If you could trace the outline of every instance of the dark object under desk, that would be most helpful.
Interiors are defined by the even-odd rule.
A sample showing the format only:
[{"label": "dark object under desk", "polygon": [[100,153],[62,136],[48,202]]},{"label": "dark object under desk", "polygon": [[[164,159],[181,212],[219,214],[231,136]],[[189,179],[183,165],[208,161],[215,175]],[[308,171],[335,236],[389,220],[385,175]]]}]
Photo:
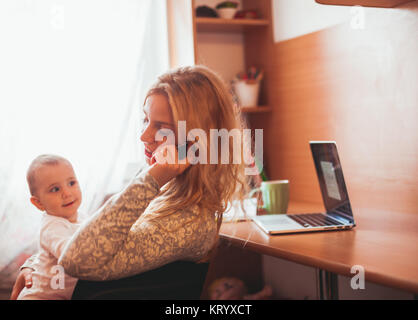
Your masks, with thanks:
[{"label": "dark object under desk", "polygon": [[72,299],[75,300],[143,300],[199,300],[201,294],[208,269],[208,263],[198,263],[183,261],[177,261],[161,267],[160,268],[129,277],[116,280],[104,281],[93,281],[79,280],[73,293]]}]

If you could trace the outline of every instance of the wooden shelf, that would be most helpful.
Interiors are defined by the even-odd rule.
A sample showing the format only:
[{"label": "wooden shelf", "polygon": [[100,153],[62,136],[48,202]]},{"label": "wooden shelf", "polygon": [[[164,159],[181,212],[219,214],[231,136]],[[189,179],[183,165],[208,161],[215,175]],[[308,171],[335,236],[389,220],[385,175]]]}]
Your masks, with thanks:
[{"label": "wooden shelf", "polygon": [[196,22],[197,32],[241,32],[247,28],[260,27],[264,27],[269,25],[269,21],[262,19],[229,19],[215,18],[197,17]]},{"label": "wooden shelf", "polygon": [[[193,11],[193,33],[195,64],[202,64],[207,66],[221,75],[227,83],[232,79],[237,72],[246,70],[252,66],[260,67],[267,73],[270,67],[267,61],[273,45],[273,41],[271,0],[242,0],[242,10],[246,9],[255,10],[261,18],[253,19],[238,18],[232,19],[228,19],[209,17],[196,17],[196,4],[197,0],[191,0]],[[269,105],[264,88],[261,89],[259,101],[262,101],[262,105],[256,105],[248,107],[240,107],[239,112],[246,116],[260,118],[260,122],[264,116],[273,112],[273,108]],[[230,41],[233,41],[233,47],[230,46]]]},{"label": "wooden shelf", "polygon": [[272,108],[267,106],[256,106],[252,107],[242,107],[241,110],[242,113],[267,113],[272,111]]},{"label": "wooden shelf", "polygon": [[404,3],[410,2],[414,0],[314,0],[318,3],[328,5],[340,5],[351,6],[358,5],[368,7],[375,7],[390,8],[395,7]]}]

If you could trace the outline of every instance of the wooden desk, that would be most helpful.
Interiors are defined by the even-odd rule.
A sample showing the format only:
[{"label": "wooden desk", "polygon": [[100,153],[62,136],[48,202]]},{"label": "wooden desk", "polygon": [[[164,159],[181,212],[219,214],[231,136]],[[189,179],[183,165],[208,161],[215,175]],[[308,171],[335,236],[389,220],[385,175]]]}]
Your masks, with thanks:
[{"label": "wooden desk", "polygon": [[[365,272],[365,280],[408,291],[417,294],[418,290],[418,214],[412,214],[385,212],[366,209],[360,209],[354,211],[354,217],[357,225],[354,229],[346,231],[334,231],[287,235],[269,236],[251,221],[230,223],[224,223],[220,229],[221,238],[227,240],[236,245],[262,254],[280,258],[321,269],[333,273],[351,277],[355,275],[350,273],[351,267],[355,265],[363,265]],[[288,213],[315,212],[323,212],[323,207],[314,204],[298,203],[290,203]]]}]

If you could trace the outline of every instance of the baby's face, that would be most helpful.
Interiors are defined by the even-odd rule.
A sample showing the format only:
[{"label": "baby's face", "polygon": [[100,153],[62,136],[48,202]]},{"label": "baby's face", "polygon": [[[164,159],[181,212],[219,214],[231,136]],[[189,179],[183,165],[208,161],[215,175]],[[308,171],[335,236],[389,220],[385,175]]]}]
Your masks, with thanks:
[{"label": "baby's face", "polygon": [[65,218],[71,221],[76,221],[77,217],[77,211],[81,203],[82,197],[80,188],[74,172],[72,166],[64,162],[60,162],[55,165],[44,165],[37,169],[35,173],[36,188],[35,203],[32,201],[39,209],[47,212],[48,214],[60,217]]}]

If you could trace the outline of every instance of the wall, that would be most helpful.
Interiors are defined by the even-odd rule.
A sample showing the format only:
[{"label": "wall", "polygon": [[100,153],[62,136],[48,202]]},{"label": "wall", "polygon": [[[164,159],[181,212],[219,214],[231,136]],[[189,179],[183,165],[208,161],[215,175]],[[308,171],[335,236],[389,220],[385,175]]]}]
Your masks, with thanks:
[{"label": "wall", "polygon": [[[345,7],[319,5],[310,0],[274,0],[274,56],[271,67],[274,75],[266,84],[274,110],[272,117],[256,119],[254,124],[265,128],[265,143],[267,171],[271,179],[289,179],[291,184],[291,199],[310,202],[322,202],[308,145],[308,140],[336,140],[338,145],[347,185],[354,211],[358,208],[372,208],[416,215],[418,187],[418,133],[415,126],[418,115],[418,71],[418,61],[415,56],[418,51],[418,0],[393,9],[364,8],[362,24],[356,21],[358,13]],[[263,257],[265,281],[273,284],[278,297],[308,299],[317,298],[314,269],[269,257]],[[366,291],[353,291],[347,283],[348,278],[339,277],[340,298],[377,299],[412,299],[412,294],[366,282]],[[313,276],[301,286],[297,279],[305,279],[307,274]]]},{"label": "wall", "polygon": [[396,9],[375,9],[365,16],[367,27],[361,30],[352,29],[348,22],[274,44],[274,59],[272,67],[274,78],[265,83],[274,94],[270,99],[275,111],[270,119],[264,123],[267,132],[265,139],[267,153],[267,169],[273,179],[290,179],[292,186],[291,198],[309,202],[321,202],[320,193],[307,142],[311,140],[336,140],[338,145],[350,196],[354,207],[370,208],[415,213],[418,205],[418,141],[418,134],[416,128],[418,92],[415,87],[418,82],[418,61],[415,56],[418,50],[417,31],[418,0]]},{"label": "wall", "polygon": [[227,33],[223,34],[206,32],[197,34],[197,40],[199,44],[197,48],[198,63],[203,64],[214,70],[216,70],[227,83],[234,78],[236,74],[244,70],[245,66],[244,62],[243,39],[242,35]]},{"label": "wall", "polygon": [[[283,41],[294,38],[331,27],[343,23],[354,21],[359,17],[359,12],[358,8],[343,6],[322,5],[317,3],[313,0],[296,0],[292,1],[284,0],[272,0],[274,20],[274,34],[275,42]],[[368,8],[362,7],[365,16],[386,9],[376,8]]]}]

